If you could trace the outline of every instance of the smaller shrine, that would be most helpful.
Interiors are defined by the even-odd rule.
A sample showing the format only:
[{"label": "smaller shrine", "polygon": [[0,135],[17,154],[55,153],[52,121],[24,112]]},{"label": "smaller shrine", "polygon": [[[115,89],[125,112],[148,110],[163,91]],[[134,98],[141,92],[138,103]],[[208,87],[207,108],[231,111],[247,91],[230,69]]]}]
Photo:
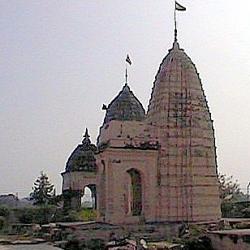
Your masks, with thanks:
[{"label": "smaller shrine", "polygon": [[[82,143],[77,146],[70,156],[66,164],[65,172],[62,173],[63,179],[63,186],[67,189],[63,191],[64,197],[64,206],[67,208],[71,208],[76,209],[81,207],[81,198],[84,194],[84,188],[79,188],[79,183],[78,179],[79,175],[84,182],[83,185],[87,187],[91,190],[92,201],[94,201],[93,208],[96,209],[96,179],[95,181],[96,176],[97,168],[95,156],[95,152],[97,151],[97,147],[91,143],[89,134],[88,133],[88,129],[86,129]],[[73,182],[70,181],[73,179]]]}]

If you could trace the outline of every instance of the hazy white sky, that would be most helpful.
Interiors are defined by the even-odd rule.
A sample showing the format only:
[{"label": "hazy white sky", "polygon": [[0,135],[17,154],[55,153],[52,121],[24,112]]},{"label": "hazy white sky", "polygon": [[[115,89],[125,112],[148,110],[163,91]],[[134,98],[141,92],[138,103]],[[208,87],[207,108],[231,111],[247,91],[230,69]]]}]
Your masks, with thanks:
[{"label": "hazy white sky", "polygon": [[[167,53],[173,42],[173,18],[174,0],[18,0],[0,0],[0,7],[0,171],[0,193],[18,192],[22,196],[29,194],[35,179],[43,169],[61,193],[61,173],[64,169],[67,158],[82,138],[85,128],[89,129],[94,142],[105,114],[101,109],[103,103],[108,104],[124,85],[124,77],[125,57],[128,52],[133,62],[129,75],[130,86],[136,95],[147,109],[153,81],[161,60]],[[231,174],[245,187],[250,180],[250,9],[250,0],[178,0],[188,8],[186,12],[178,13],[179,42],[196,65],[200,74],[215,125],[219,172]]]}]

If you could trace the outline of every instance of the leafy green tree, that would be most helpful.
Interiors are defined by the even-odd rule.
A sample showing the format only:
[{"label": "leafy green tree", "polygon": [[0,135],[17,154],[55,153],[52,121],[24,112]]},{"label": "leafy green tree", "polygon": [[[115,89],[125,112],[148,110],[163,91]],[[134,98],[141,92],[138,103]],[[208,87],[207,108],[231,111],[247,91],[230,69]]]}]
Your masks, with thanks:
[{"label": "leafy green tree", "polygon": [[55,196],[55,192],[54,185],[50,183],[48,177],[45,173],[41,172],[41,174],[36,180],[32,189],[33,189],[33,192],[31,192],[30,196],[33,201],[34,199],[34,204],[37,205],[46,205],[52,203],[53,203]]},{"label": "leafy green tree", "polygon": [[246,217],[250,216],[247,213],[248,204],[246,203],[247,199],[247,195],[242,192],[239,185],[238,181],[233,179],[233,176],[227,176],[224,174],[220,174],[219,177],[220,196],[221,200],[221,206],[222,216],[225,217]]},{"label": "leafy green tree", "polygon": [[235,201],[241,198],[243,194],[242,193],[240,189],[240,186],[237,180],[235,181],[233,178],[233,176],[227,176],[224,174],[219,174],[219,182],[220,198],[224,201],[234,200]]}]

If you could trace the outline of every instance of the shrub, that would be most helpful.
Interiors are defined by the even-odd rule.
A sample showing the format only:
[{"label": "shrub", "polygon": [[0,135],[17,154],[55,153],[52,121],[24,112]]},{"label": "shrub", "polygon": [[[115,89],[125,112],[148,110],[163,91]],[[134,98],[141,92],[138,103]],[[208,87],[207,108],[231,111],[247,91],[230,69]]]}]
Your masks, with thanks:
[{"label": "shrub", "polygon": [[92,209],[83,208],[83,209],[76,211],[78,210],[68,210],[67,212],[63,211],[65,212],[59,210],[57,213],[59,214],[57,215],[56,216],[56,221],[72,222],[81,221],[92,221],[96,219],[96,211]]},{"label": "shrub", "polygon": [[200,237],[202,238],[195,239],[191,239],[186,241],[185,244],[184,249],[187,250],[211,250],[213,249],[211,243],[210,239],[206,237]]},{"label": "shrub", "polygon": [[0,216],[7,217],[8,217],[10,213],[10,209],[8,207],[4,206],[0,206]]},{"label": "shrub", "polygon": [[61,208],[56,208],[53,215],[52,214],[51,222],[63,222],[66,215],[67,215],[63,209]]},{"label": "shrub", "polygon": [[15,216],[19,222],[24,224],[28,224],[32,223],[33,219],[33,208],[18,208],[13,210]]},{"label": "shrub", "polygon": [[12,210],[15,217],[20,223],[27,224],[35,223],[38,224],[46,224],[52,222],[59,222],[57,221],[64,222],[87,221],[92,221],[96,219],[96,211],[94,210],[85,208],[78,211],[74,210],[72,210],[66,211],[61,208],[57,208],[56,206],[49,205],[43,206],[37,206],[29,208],[16,208]]},{"label": "shrub", "polygon": [[249,204],[246,208],[242,209],[242,213],[244,218],[250,218],[250,206]]},{"label": "shrub", "polygon": [[33,212],[33,223],[42,224],[46,224],[52,222],[53,220],[54,214],[55,216],[56,208],[53,206],[39,206],[35,208]]},{"label": "shrub", "polygon": [[92,239],[88,241],[87,240],[86,245],[87,249],[92,250],[97,250],[95,249],[104,250],[105,248],[105,244],[103,240],[101,239]]},{"label": "shrub", "polygon": [[56,207],[52,206],[36,206],[38,207],[28,208],[18,208],[13,210],[16,218],[17,218],[20,223],[29,224],[33,223],[40,224],[46,224],[52,221],[54,221],[54,216],[56,211]]},{"label": "shrub", "polygon": [[67,221],[72,221],[72,222],[76,221],[80,221],[79,220],[78,212],[74,210],[71,210],[68,212]]},{"label": "shrub", "polygon": [[4,217],[0,217],[0,230],[2,230],[4,226],[5,222],[5,221]]},{"label": "shrub", "polygon": [[96,219],[96,211],[92,209],[84,208],[82,209],[78,212],[79,218],[79,220],[88,221],[92,221]]}]

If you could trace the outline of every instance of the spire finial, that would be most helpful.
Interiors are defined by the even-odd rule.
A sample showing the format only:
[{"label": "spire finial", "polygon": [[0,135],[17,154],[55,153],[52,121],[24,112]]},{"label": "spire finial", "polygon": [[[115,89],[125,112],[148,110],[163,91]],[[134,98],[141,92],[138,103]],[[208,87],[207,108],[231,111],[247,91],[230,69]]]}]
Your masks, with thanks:
[{"label": "spire finial", "polygon": [[176,1],[175,2],[174,17],[174,25],[175,29],[174,30],[174,42],[177,42],[177,22],[176,15],[176,11],[186,11],[186,7],[183,6]]},{"label": "spire finial", "polygon": [[84,137],[82,143],[85,144],[90,144],[91,142],[89,138],[90,138],[88,131],[88,130],[86,127],[85,133],[83,137]]},{"label": "spire finial", "polygon": [[127,64],[131,65],[132,63],[128,54],[127,55],[126,60],[126,64],[125,79],[125,87],[128,83],[128,73]]},{"label": "spire finial", "polygon": [[90,138],[88,131],[88,128],[86,128],[84,136],[84,138]]}]

